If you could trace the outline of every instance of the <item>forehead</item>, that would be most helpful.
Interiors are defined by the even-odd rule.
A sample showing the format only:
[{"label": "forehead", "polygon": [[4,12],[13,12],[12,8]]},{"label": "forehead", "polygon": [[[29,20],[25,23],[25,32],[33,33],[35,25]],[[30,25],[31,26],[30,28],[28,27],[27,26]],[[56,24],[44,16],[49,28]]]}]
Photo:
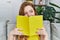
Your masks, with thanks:
[{"label": "forehead", "polygon": [[24,10],[33,10],[33,6],[32,8],[29,4],[28,6],[24,7]]}]

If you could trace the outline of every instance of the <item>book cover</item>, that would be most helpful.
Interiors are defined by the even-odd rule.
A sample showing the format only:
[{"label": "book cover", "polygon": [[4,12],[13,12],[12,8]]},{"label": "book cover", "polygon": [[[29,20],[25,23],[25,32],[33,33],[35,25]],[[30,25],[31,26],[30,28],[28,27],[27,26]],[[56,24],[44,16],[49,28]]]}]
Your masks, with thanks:
[{"label": "book cover", "polygon": [[19,31],[21,32],[25,35],[29,35],[29,21],[28,17],[24,16],[17,16],[16,21],[16,27],[22,29],[22,30]]},{"label": "book cover", "polygon": [[19,31],[23,32],[23,34],[28,36],[37,35],[36,33],[38,30],[38,28],[42,28],[43,26],[43,16],[41,15],[37,15],[39,16],[29,16],[31,17],[23,16],[17,16],[17,18],[16,23],[17,23],[16,26],[18,28],[24,29]]}]

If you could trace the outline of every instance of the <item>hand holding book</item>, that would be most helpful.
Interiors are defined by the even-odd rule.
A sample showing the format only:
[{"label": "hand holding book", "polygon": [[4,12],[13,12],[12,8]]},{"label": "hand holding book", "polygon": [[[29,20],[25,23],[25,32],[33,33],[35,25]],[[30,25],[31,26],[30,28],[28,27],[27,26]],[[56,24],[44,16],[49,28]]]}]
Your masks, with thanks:
[{"label": "hand holding book", "polygon": [[39,29],[43,28],[43,16],[41,15],[37,16],[29,16],[31,17],[23,16],[17,16],[17,23],[16,27],[18,28],[22,28],[23,30],[19,32],[23,32],[25,36],[26,35],[29,36],[28,40],[34,40],[34,39],[38,40],[39,36],[38,35],[36,32],[39,30],[36,29],[41,28]]}]

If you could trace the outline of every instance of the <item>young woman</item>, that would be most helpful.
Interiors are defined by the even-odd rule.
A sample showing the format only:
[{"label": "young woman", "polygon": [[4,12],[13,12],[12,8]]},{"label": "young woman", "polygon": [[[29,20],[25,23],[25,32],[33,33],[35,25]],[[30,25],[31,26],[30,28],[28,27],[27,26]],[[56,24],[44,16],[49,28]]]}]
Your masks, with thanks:
[{"label": "young woman", "polygon": [[[24,2],[24,4],[23,2],[19,11],[19,15],[27,16],[30,17],[28,16],[33,16],[37,15],[37,13],[33,4],[29,2]],[[19,30],[23,30],[24,29],[19,29],[15,28],[15,29],[11,31],[8,37],[8,40],[16,40],[16,35],[20,35],[20,40],[27,40],[27,36],[23,36],[25,35],[21,32],[19,32]],[[45,32],[45,28],[40,29],[39,27],[37,34],[41,37],[43,38],[40,40],[48,40],[48,36],[46,30]]]}]

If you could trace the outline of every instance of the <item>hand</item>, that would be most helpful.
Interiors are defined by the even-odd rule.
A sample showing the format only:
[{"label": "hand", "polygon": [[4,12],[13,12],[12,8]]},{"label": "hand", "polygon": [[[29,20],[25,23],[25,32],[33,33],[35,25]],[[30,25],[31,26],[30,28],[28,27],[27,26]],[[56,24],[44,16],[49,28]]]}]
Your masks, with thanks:
[{"label": "hand", "polygon": [[43,29],[38,29],[37,33],[41,39],[42,40],[48,40],[48,35],[45,29],[46,28],[41,28]]},{"label": "hand", "polygon": [[18,38],[20,40],[26,39],[27,40],[27,37],[23,35],[23,33],[19,31],[23,29],[14,28],[16,29],[12,30],[8,36],[8,40],[16,40],[16,35],[19,35]]},{"label": "hand", "polygon": [[17,28],[13,29],[10,33],[12,35],[23,35],[23,33],[19,31],[23,30],[22,29]]}]

